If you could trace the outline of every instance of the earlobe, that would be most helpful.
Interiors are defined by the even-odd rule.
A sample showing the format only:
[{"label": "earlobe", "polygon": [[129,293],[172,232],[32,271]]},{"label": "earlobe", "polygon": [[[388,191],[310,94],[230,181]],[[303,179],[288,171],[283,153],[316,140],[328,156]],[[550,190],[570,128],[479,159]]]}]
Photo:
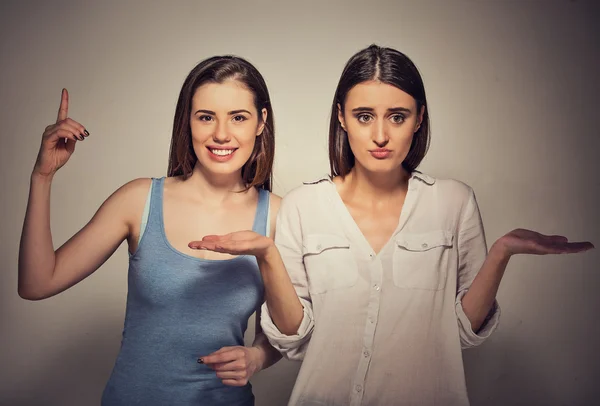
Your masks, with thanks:
[{"label": "earlobe", "polygon": [[423,119],[425,110],[425,106],[422,106],[420,111],[419,114],[417,123],[415,128],[414,133],[418,132],[421,126]]},{"label": "earlobe", "polygon": [[265,108],[263,108],[261,112],[262,116],[262,121],[258,128],[256,136],[260,136],[262,133],[266,124],[266,120],[268,115],[267,109]]},{"label": "earlobe", "polygon": [[344,131],[348,131],[346,129],[345,122],[341,107],[339,103],[337,105],[338,120],[341,126]]}]

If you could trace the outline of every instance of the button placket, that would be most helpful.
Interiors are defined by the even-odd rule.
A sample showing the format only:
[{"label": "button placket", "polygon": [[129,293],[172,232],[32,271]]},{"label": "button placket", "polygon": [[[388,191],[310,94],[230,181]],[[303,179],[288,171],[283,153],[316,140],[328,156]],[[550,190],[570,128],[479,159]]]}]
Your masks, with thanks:
[{"label": "button placket", "polygon": [[359,359],[354,381],[354,390],[351,396],[350,406],[356,406],[361,405],[367,373],[370,364],[371,356],[371,351],[374,340],[377,319],[380,306],[381,290],[381,286],[383,275],[383,269],[381,260],[376,257],[374,261],[370,263],[369,269],[370,271],[369,300],[367,308],[367,315],[364,328],[362,356]]}]

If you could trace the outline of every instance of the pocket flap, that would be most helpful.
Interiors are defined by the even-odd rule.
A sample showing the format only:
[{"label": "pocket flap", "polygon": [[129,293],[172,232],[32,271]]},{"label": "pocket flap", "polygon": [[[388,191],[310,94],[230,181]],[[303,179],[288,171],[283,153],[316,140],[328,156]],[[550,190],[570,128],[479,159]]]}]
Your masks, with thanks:
[{"label": "pocket flap", "polygon": [[453,243],[453,235],[451,232],[444,230],[438,230],[424,233],[403,233],[396,237],[396,244],[405,249],[411,251],[425,251],[442,246],[451,247]]},{"label": "pocket flap", "polygon": [[303,251],[304,255],[311,254],[319,254],[324,251],[329,249],[336,248],[350,248],[350,243],[348,239],[342,236],[331,234],[311,234],[306,236],[303,242]]}]

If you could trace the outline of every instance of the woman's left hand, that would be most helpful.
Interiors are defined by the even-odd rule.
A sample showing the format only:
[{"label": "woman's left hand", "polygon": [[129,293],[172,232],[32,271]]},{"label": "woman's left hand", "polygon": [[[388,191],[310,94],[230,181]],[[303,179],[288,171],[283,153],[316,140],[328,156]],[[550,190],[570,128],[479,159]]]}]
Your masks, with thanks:
[{"label": "woman's left hand", "polygon": [[193,249],[201,249],[234,255],[253,255],[259,258],[265,256],[269,250],[275,246],[272,239],[252,231],[240,231],[220,236],[214,235],[205,236],[201,241],[192,241],[187,245]]},{"label": "woman's left hand", "polygon": [[223,384],[231,386],[245,386],[249,380],[260,368],[259,349],[254,347],[235,346],[231,347],[224,347],[213,353],[199,358],[197,362],[205,364],[215,371],[218,378],[222,380]]},{"label": "woman's left hand", "polygon": [[523,229],[515,229],[499,239],[494,245],[502,249],[505,255],[509,256],[517,254],[532,254],[536,255],[557,254],[566,254],[582,252],[594,248],[594,245],[589,242],[569,242],[567,237],[556,235],[544,235],[534,231]]}]

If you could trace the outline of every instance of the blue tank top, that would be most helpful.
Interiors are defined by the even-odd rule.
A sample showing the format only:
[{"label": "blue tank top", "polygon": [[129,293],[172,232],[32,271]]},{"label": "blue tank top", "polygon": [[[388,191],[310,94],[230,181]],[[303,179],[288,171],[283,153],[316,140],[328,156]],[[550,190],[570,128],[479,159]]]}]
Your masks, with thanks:
[{"label": "blue tank top", "polygon": [[[163,192],[164,178],[152,180],[148,219],[136,252],[129,259],[127,304],[121,348],[113,370],[102,397],[102,406],[227,405],[254,405],[254,399],[250,383],[243,387],[225,386],[209,366],[197,363],[198,356],[207,355],[225,346],[243,346],[248,319],[261,305],[264,293],[262,279],[254,256],[240,256],[226,260],[208,260],[196,258],[176,250],[167,240],[164,229],[163,212]],[[269,192],[260,189],[253,231],[267,236]]]}]

